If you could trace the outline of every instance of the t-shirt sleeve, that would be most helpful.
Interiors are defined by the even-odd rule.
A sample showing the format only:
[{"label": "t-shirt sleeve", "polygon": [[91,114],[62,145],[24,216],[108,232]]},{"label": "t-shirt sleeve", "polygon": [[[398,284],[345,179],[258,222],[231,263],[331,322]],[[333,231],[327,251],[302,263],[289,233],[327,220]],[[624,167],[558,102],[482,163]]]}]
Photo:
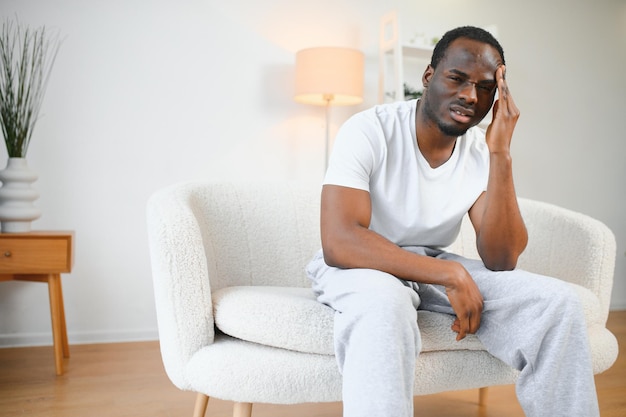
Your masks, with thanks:
[{"label": "t-shirt sleeve", "polygon": [[366,113],[359,113],[344,123],[337,133],[329,160],[329,164],[323,184],[330,184],[370,191],[370,178],[374,169],[378,145],[376,139],[379,135],[376,131],[376,125],[366,117]]}]

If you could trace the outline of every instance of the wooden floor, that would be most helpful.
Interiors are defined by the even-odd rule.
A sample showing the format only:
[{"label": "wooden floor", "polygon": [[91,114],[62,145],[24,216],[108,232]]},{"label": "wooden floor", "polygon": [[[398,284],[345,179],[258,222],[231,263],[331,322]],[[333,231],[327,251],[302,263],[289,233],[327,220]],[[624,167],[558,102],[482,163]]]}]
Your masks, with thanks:
[{"label": "wooden floor", "polygon": [[[28,416],[49,417],[191,417],[196,394],[178,391],[167,379],[161,363],[157,342],[141,342],[71,346],[71,358],[65,361],[66,374],[56,378],[52,347],[12,348],[0,349],[0,417]],[[489,388],[487,407],[478,407],[476,390],[415,397],[416,417],[524,417],[511,386]],[[608,327],[618,338],[622,350],[616,365],[596,378],[602,417],[626,417],[626,354],[623,349],[626,344],[626,311],[611,312]],[[279,406],[255,403],[252,417],[341,417],[341,403]],[[211,399],[206,417],[226,417],[232,415],[232,403]]]}]

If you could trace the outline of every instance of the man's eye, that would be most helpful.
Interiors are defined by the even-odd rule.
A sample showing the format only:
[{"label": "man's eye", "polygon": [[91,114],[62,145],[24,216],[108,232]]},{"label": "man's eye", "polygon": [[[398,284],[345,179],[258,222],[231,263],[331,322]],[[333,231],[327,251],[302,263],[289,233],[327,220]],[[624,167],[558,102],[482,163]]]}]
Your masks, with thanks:
[{"label": "man's eye", "polygon": [[449,79],[456,82],[460,82],[462,81],[460,77],[456,76],[449,76]]},{"label": "man's eye", "polygon": [[484,91],[488,92],[492,92],[494,88],[495,87],[483,85],[479,85],[478,88]]}]

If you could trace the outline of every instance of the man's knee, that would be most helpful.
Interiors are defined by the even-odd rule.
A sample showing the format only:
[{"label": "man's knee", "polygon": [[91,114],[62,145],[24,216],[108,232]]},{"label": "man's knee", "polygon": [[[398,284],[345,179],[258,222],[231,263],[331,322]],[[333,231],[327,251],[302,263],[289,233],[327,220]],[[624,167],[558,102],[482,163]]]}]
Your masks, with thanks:
[{"label": "man's knee", "polygon": [[412,329],[417,329],[417,307],[419,304],[419,297],[416,292],[400,283],[400,285],[374,286],[359,289],[352,294],[352,303],[356,310],[355,313],[367,321],[373,326],[381,327],[384,332],[384,328],[396,328],[399,326],[406,326]]},{"label": "man's knee", "polygon": [[[537,301],[535,308],[542,317],[557,326],[568,325],[573,322],[580,321],[584,321],[584,317],[582,303],[578,295],[572,286],[566,282],[555,278],[544,277],[542,284],[537,287],[535,295]],[[527,301],[532,303],[532,299]]]}]

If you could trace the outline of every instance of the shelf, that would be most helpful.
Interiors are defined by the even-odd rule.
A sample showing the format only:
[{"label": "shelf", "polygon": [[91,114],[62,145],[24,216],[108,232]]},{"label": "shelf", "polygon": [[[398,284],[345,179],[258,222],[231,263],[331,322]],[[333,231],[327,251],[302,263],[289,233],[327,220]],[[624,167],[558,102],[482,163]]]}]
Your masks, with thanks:
[{"label": "shelf", "polygon": [[404,63],[405,59],[418,59],[423,62],[420,65],[429,63],[434,47],[429,45],[420,45],[403,43],[401,39],[397,14],[394,10],[381,18],[380,29],[379,62],[379,104],[390,100],[395,101],[404,100],[404,84],[408,84],[413,88],[417,87],[418,80],[406,80],[404,72]]},{"label": "shelf", "polygon": [[430,60],[434,47],[421,46],[405,45],[407,44],[401,46],[403,56],[417,58],[426,59]]}]

